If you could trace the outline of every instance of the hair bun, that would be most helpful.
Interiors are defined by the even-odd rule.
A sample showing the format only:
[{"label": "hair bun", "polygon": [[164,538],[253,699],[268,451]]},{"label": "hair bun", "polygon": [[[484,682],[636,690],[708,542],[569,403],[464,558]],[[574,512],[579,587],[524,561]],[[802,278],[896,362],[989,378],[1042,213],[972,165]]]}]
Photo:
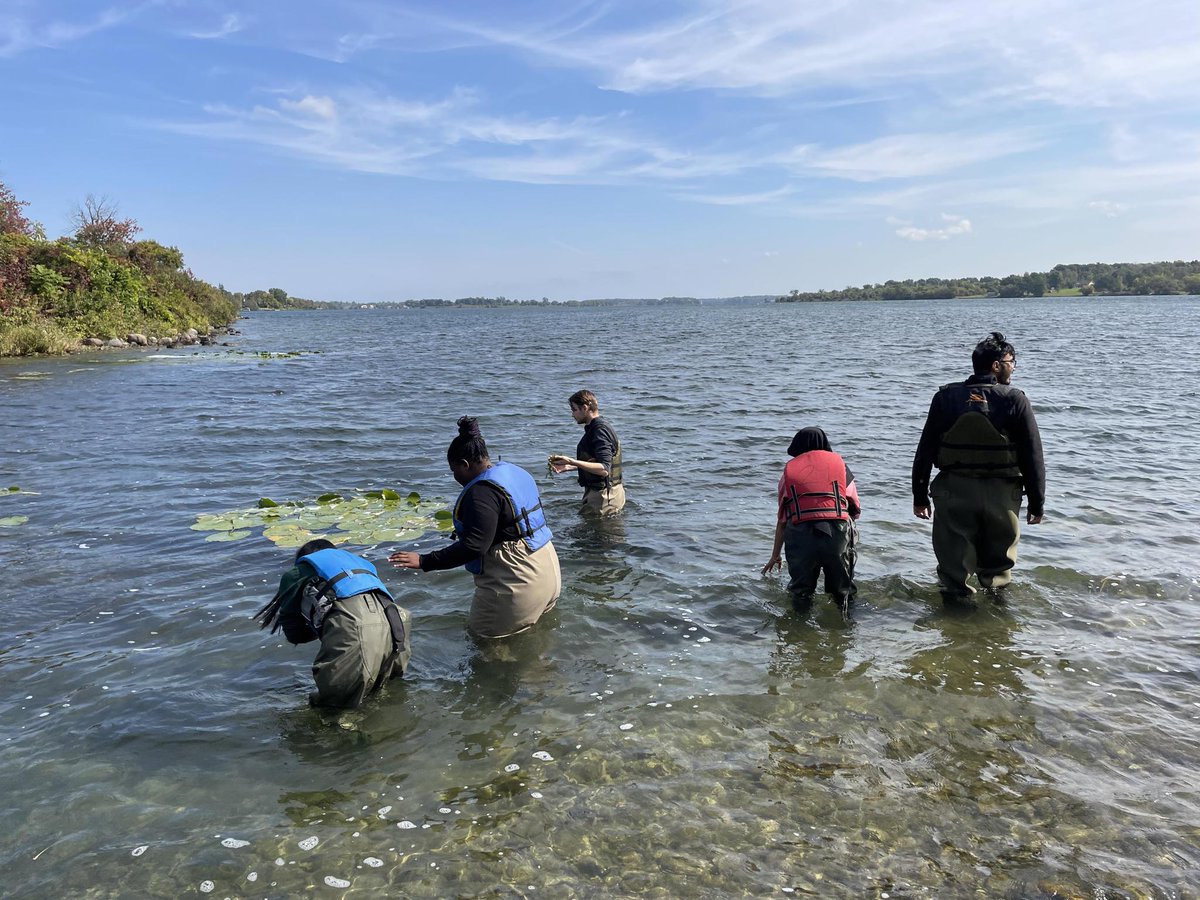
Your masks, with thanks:
[{"label": "hair bun", "polygon": [[477,417],[462,416],[457,423],[460,437],[470,438],[481,437],[481,432],[478,423]]}]

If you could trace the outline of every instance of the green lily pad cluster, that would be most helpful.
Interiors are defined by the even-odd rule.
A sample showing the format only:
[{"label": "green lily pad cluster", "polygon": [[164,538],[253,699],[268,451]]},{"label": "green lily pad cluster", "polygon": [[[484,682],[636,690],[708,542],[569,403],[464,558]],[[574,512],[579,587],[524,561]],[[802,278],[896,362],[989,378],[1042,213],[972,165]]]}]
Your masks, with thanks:
[{"label": "green lily pad cluster", "polygon": [[268,498],[261,498],[255,507],[199,516],[191,530],[212,532],[205,541],[235,541],[249,537],[260,527],[262,535],[282,548],[296,548],[317,537],[323,537],[336,544],[347,543],[364,546],[411,541],[431,531],[449,531],[452,527],[451,514],[442,501],[425,501],[415,492],[404,496],[390,489],[362,492],[350,497],[330,492],[308,502],[294,501],[278,503]]},{"label": "green lily pad cluster", "polygon": [[28,520],[28,516],[16,516],[0,517],[0,527],[16,527],[26,523]]}]

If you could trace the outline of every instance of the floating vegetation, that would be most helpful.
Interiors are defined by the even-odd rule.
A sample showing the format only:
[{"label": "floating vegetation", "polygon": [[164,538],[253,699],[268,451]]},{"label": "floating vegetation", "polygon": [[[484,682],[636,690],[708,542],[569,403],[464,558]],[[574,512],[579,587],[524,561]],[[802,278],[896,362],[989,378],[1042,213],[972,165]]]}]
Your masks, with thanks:
[{"label": "floating vegetation", "polygon": [[325,493],[309,503],[294,501],[280,503],[264,497],[252,508],[198,516],[191,530],[213,532],[204,540],[212,542],[236,541],[249,537],[260,527],[264,536],[282,548],[296,548],[317,537],[323,537],[336,544],[371,545],[412,541],[431,531],[449,531],[452,527],[451,514],[440,501],[425,501],[415,492],[404,496],[390,489],[368,491],[348,498],[336,493]]},{"label": "floating vegetation", "polygon": [[0,517],[0,527],[16,527],[24,524],[29,521],[27,516],[16,515],[16,516]]},{"label": "floating vegetation", "polygon": [[18,494],[37,495],[37,492],[23,490],[21,487],[14,485],[0,491],[0,495],[14,495]]},{"label": "floating vegetation", "polygon": [[232,363],[255,363],[262,364],[279,360],[295,359],[303,356],[323,353],[323,350],[299,350],[279,352],[265,351],[249,351],[229,349],[192,348],[188,345],[174,348],[176,352],[161,352],[142,357],[136,357],[134,361],[142,360],[171,363],[190,361],[218,361]]}]

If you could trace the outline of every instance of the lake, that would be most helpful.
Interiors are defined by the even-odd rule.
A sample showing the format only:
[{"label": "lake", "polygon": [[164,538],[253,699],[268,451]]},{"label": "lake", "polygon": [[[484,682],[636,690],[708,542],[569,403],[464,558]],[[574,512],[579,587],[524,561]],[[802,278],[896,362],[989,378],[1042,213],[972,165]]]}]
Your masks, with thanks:
[{"label": "lake", "polygon": [[[6,621],[0,646],[5,702],[0,710],[1,894],[42,897],[523,896],[1183,897],[1200,885],[1200,644],[1196,624],[1200,577],[1200,456],[1197,452],[1200,298],[1082,298],[605,309],[385,310],[252,313],[228,346],[0,361],[0,485],[23,488],[0,499],[0,537]],[[559,608],[532,631],[496,647],[477,648],[463,630],[472,588],[466,572],[404,573],[382,562],[390,549],[442,547],[444,535],[361,547],[414,618],[411,669],[359,711],[330,716],[307,707],[314,644],[294,648],[251,623],[294,555],[256,531],[225,543],[191,527],[200,515],[389,488],[448,505],[457,494],[444,454],[462,414],[477,415],[493,455],[528,468],[542,488],[565,577]],[[1025,527],[1010,601],[953,616],[940,609],[928,524],[911,515],[910,460],[934,390],[969,373],[971,347],[996,327],[1019,351],[1014,383],[1029,394],[1043,434],[1048,472],[1046,522]],[[855,472],[863,502],[857,610],[847,625],[821,594],[807,617],[791,612],[782,579],[759,575],[773,538],[775,488],[793,432],[819,424]],[[566,398],[582,386],[594,390],[623,443],[629,506],[599,525],[580,518],[575,480],[546,473],[548,453],[573,453],[579,435]]]}]

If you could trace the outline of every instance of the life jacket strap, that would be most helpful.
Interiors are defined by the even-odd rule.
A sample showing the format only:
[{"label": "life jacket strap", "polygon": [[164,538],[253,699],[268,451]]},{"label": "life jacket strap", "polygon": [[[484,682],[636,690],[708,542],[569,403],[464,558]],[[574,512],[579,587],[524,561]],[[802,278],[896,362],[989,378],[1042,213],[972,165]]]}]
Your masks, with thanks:
[{"label": "life jacket strap", "polygon": [[321,579],[317,588],[319,593],[331,592],[336,584],[348,577],[360,574],[376,575],[371,570],[359,568],[344,570],[329,580]]},{"label": "life jacket strap", "polygon": [[518,522],[523,522],[523,529],[518,529],[521,531],[520,536],[523,539],[532,536],[536,530],[530,523],[530,514],[538,510],[543,509],[543,504],[540,500],[534,507],[522,507],[516,518]]}]

